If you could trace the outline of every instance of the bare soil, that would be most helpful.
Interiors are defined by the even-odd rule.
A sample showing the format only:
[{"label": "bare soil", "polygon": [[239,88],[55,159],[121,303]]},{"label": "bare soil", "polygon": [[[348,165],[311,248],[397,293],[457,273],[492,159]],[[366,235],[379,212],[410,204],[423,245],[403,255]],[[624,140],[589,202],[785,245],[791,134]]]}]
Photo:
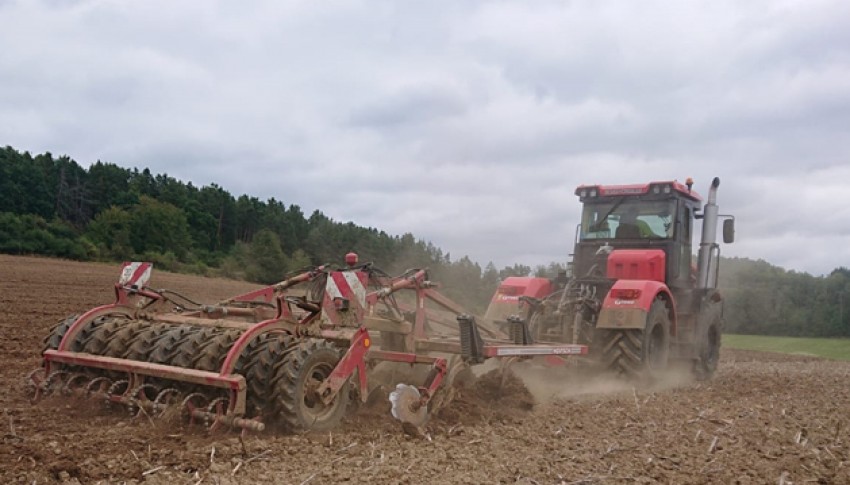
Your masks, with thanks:
[{"label": "bare soil", "polygon": [[[693,383],[679,376],[653,389],[635,389],[623,382],[577,379],[564,371],[531,365],[518,366],[515,374],[496,371],[485,373],[428,423],[424,437],[406,434],[390,416],[385,391],[378,391],[373,403],[348,417],[341,428],[332,432],[295,435],[264,433],[240,437],[234,432],[207,433],[203,428],[128,416],[125,411],[105,409],[100,403],[72,401],[55,396],[30,404],[23,376],[39,366],[42,341],[54,324],[68,314],[111,302],[119,268],[111,265],[0,255],[0,375],[2,379],[0,434],[0,482],[5,483],[341,483],[719,483],[798,483],[850,484],[850,363],[767,353],[723,351],[720,371],[709,383]],[[253,288],[247,283],[155,272],[151,285],[185,292],[205,301],[213,301]]]}]

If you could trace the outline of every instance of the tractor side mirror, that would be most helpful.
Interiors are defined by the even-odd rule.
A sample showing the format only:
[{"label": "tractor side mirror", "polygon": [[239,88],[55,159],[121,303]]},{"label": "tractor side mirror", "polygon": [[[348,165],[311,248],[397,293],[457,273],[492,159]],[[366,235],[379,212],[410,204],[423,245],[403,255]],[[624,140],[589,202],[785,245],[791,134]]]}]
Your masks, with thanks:
[{"label": "tractor side mirror", "polygon": [[734,242],[735,233],[734,224],[734,219],[725,219],[723,222],[723,239],[724,243],[730,243]]}]

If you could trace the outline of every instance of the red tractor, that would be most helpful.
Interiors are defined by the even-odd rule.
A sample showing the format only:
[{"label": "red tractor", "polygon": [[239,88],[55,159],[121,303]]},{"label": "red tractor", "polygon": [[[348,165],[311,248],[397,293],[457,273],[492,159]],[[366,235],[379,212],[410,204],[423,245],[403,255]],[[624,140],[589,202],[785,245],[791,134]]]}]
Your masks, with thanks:
[{"label": "red tractor", "polygon": [[[716,240],[717,221],[723,216],[723,241],[730,244],[734,238],[734,217],[719,215],[715,197],[720,179],[715,178],[710,187],[707,202],[700,211],[701,198],[692,188],[693,183],[689,178],[685,185],[675,181],[616,186],[582,185],[574,191],[584,205],[575,240],[571,279],[544,297],[520,296],[530,309],[524,319],[513,317],[513,327],[525,343],[557,342],[586,345],[592,361],[618,373],[636,377],[652,377],[674,363],[688,365],[698,379],[708,379],[717,368],[722,328],[723,300],[716,288],[720,250]],[[694,223],[702,219],[702,234],[696,266],[692,263]]]}]

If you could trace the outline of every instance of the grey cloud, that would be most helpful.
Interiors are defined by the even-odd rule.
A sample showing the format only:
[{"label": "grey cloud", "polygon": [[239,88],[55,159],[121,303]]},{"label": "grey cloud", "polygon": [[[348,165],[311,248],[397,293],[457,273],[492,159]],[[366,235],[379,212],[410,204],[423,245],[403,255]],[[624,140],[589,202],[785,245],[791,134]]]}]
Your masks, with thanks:
[{"label": "grey cloud", "polygon": [[438,87],[421,86],[401,92],[382,96],[382,98],[362,108],[354,110],[350,118],[351,125],[362,126],[392,130],[396,127],[433,121],[462,114],[465,110],[464,101],[453,93],[444,91]]},{"label": "grey cloud", "polygon": [[22,150],[68,154],[85,164],[100,160],[151,168],[200,185],[215,182],[234,192],[274,198],[394,233],[413,232],[457,256],[468,254],[479,262],[540,264],[566,260],[580,209],[572,189],[580,183],[622,183],[693,176],[703,192],[712,176],[721,176],[720,210],[737,214],[739,241],[723,253],[764,259],[796,269],[822,273],[850,263],[848,227],[850,196],[850,34],[850,5],[839,1],[668,2],[660,0],[634,3],[584,1],[548,2],[317,3],[313,2],[204,3],[0,2],[0,140]]}]

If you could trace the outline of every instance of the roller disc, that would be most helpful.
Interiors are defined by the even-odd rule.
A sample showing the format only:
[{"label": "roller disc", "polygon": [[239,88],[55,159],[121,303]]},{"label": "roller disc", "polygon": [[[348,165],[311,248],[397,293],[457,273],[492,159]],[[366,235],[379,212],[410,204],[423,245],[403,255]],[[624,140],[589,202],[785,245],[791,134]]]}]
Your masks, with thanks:
[{"label": "roller disc", "polygon": [[209,399],[204,395],[200,393],[193,393],[186,396],[181,403],[181,411],[191,425],[195,420],[195,410],[204,410],[209,403]]},{"label": "roller disc", "polygon": [[[109,409],[126,394],[129,389],[129,380],[123,379],[114,381],[107,390],[104,396],[104,400],[105,406]],[[131,409],[130,415],[133,414]]]},{"label": "roller disc", "polygon": [[149,383],[145,383],[136,387],[128,394],[129,398],[129,412],[137,417],[144,416],[149,417],[148,409],[153,409],[150,405],[159,393],[160,389],[159,387]]},{"label": "roller disc", "polygon": [[207,415],[205,418],[205,423],[211,433],[219,429],[223,422],[219,418],[225,415],[228,407],[229,399],[224,397],[220,397],[212,400],[206,408]]},{"label": "roller disc", "polygon": [[44,368],[37,368],[27,374],[25,382],[31,400],[36,400],[40,397],[41,391],[41,387],[44,381]]},{"label": "roller disc", "polygon": [[179,395],[179,391],[175,388],[166,388],[158,393],[154,400],[154,404],[158,407],[163,407],[175,404],[178,399]]},{"label": "roller disc", "polygon": [[69,376],[62,389],[62,393],[66,395],[72,394],[78,390],[85,390],[92,378],[92,376],[84,373],[74,373]]},{"label": "roller disc", "polygon": [[64,386],[64,382],[70,373],[65,371],[60,370],[51,372],[42,383],[42,390],[45,394],[49,394],[53,392],[58,389],[60,389]]},{"label": "roller disc", "polygon": [[112,379],[102,376],[101,377],[97,377],[91,380],[86,387],[86,392],[89,396],[106,397],[108,396],[108,390],[112,387],[113,383]]},{"label": "roller disc", "polygon": [[159,418],[169,422],[178,421],[182,412],[180,407],[181,393],[177,388],[169,387],[161,390],[154,398],[151,406],[152,414]]}]

